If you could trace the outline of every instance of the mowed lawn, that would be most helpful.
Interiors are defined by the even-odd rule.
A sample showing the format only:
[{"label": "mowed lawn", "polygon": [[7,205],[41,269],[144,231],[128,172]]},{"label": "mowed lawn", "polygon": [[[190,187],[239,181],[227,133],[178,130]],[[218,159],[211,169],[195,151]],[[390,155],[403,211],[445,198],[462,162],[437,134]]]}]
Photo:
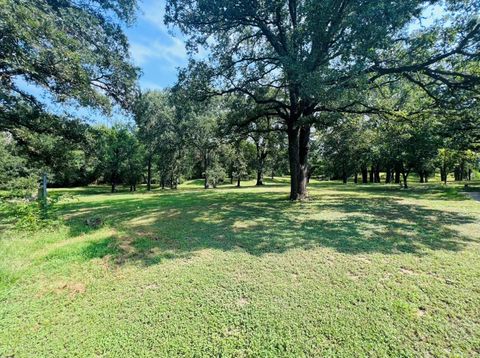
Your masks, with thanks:
[{"label": "mowed lawn", "polygon": [[[480,204],[460,193],[464,186],[414,185],[408,190],[400,190],[397,186],[315,183],[310,186],[311,200],[295,204],[288,201],[288,183],[280,180],[260,188],[250,186],[238,189],[230,186],[204,192],[198,182],[187,183],[178,190],[109,194],[106,187],[52,190],[51,195],[68,194],[56,205],[63,222],[52,231],[20,232],[8,229],[10,218],[3,216],[0,237],[0,357],[41,357],[86,356],[119,357],[142,356],[228,357],[421,356],[474,356],[480,354]],[[103,225],[94,229],[84,223],[89,218],[101,218]]]}]

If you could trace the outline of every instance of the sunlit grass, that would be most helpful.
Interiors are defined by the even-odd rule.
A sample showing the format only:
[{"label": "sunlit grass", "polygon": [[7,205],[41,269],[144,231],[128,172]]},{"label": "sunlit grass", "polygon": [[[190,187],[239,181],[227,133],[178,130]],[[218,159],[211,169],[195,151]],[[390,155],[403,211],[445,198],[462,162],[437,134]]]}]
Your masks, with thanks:
[{"label": "sunlit grass", "polygon": [[[263,187],[253,187],[254,182],[248,182],[238,189],[228,184],[213,190],[203,191],[201,181],[185,182],[178,191],[164,190],[109,193],[107,187],[50,190],[51,195],[65,195],[57,208],[65,223],[54,229],[29,234],[7,229],[0,234],[0,356],[30,357],[45,356],[292,356],[361,355],[394,356],[472,356],[480,352],[480,204],[461,193],[463,185],[414,185],[407,191],[393,185],[344,186],[338,183],[311,183],[309,201],[298,203],[288,202],[288,179],[279,179]],[[103,220],[99,228],[88,227],[84,220],[95,217]]]}]

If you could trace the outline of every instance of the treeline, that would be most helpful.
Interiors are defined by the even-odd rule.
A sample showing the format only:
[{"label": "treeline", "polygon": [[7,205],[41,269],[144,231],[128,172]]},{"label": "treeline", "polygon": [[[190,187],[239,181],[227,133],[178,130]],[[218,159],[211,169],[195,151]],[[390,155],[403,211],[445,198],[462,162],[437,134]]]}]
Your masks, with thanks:
[{"label": "treeline", "polygon": [[[148,191],[154,186],[175,189],[185,179],[204,179],[204,188],[212,188],[227,182],[241,186],[241,181],[255,179],[257,185],[263,185],[264,178],[289,174],[287,130],[276,117],[265,117],[245,122],[238,121],[237,103],[227,99],[216,99],[206,103],[189,102],[181,94],[170,91],[149,91],[138,97],[133,110],[135,123],[106,126],[90,126],[77,123],[70,128],[76,135],[65,136],[43,135],[23,133],[29,140],[3,133],[1,137],[2,153],[0,161],[1,185],[5,188],[28,184],[38,179],[41,173],[47,172],[51,186],[78,186],[92,184],[108,184],[114,193],[121,184],[135,192],[139,184],[146,184]],[[477,136],[475,130],[458,131],[458,125],[468,123],[464,117],[428,116],[405,117],[378,115],[351,115],[337,118],[330,124],[316,127],[311,134],[309,151],[308,178],[343,180],[345,184],[349,179],[357,183],[395,183],[407,188],[410,174],[416,173],[421,183],[426,182],[437,173],[445,183],[452,173],[455,180],[472,180],[479,168],[479,154],[475,151]]]},{"label": "treeline", "polygon": [[263,185],[264,175],[273,176],[288,174],[288,163],[286,159],[286,143],[282,133],[271,128],[269,119],[264,121],[265,132],[254,131],[262,126],[261,122],[234,131],[227,122],[225,102],[215,101],[208,106],[193,104],[177,106],[173,94],[168,91],[152,91],[139,96],[134,109],[134,124],[117,123],[111,126],[85,125],[71,129],[78,134],[76,140],[65,140],[66,136],[46,135],[33,142],[22,137],[37,137],[39,133],[17,132],[13,135],[4,131],[0,136],[1,148],[4,154],[0,159],[0,188],[9,189],[33,187],[43,173],[47,174],[50,186],[63,187],[80,186],[92,184],[108,184],[114,193],[119,185],[124,185],[134,192],[139,184],[146,184],[149,191],[153,185],[174,189],[186,179],[203,179],[205,188],[214,188],[219,184],[232,181],[239,187],[242,181],[255,178],[257,185]]},{"label": "treeline", "polygon": [[407,189],[410,173],[416,173],[421,184],[427,182],[438,173],[442,182],[447,183],[448,175],[453,174],[455,181],[471,180],[479,168],[480,156],[475,150],[474,131],[468,132],[454,130],[455,119],[437,120],[433,118],[390,119],[357,117],[343,120],[336,125],[319,132],[317,138],[318,143],[314,141],[313,163],[309,168],[309,176],[316,175],[320,176],[324,175],[347,182],[350,177],[356,183],[380,183],[381,179],[380,173],[384,173],[383,182],[401,184]]}]

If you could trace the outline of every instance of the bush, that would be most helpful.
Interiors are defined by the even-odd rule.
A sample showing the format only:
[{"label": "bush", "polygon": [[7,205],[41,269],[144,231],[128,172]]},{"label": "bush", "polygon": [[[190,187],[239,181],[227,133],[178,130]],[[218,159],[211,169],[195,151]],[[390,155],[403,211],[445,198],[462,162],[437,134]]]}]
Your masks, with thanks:
[{"label": "bush", "polygon": [[10,198],[18,198],[32,200],[36,199],[38,188],[38,175],[30,175],[25,177],[17,178],[6,183],[3,187],[7,192],[6,196]]},{"label": "bush", "polygon": [[61,197],[55,196],[57,197],[48,198],[47,201],[35,201],[24,199],[12,198],[0,200],[0,211],[4,212],[7,218],[11,218],[16,229],[21,230],[35,231],[41,229],[55,227],[59,222],[55,206],[55,205]]}]

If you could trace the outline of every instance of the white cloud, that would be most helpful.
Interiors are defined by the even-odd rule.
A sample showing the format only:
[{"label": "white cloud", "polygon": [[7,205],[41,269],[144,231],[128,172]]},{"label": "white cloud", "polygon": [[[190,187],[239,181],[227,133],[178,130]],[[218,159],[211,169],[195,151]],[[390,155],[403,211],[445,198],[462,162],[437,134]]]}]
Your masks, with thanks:
[{"label": "white cloud", "polygon": [[158,41],[155,41],[148,45],[139,43],[131,43],[131,48],[130,48],[132,57],[137,65],[142,65],[152,60],[160,60],[165,62],[170,65],[179,66],[185,64],[188,57],[184,42],[177,38],[169,38],[169,43],[162,43]]},{"label": "white cloud", "polygon": [[164,24],[165,8],[165,2],[162,0],[154,0],[156,1],[151,1],[143,7],[142,18],[162,31],[166,31],[168,27]]}]

